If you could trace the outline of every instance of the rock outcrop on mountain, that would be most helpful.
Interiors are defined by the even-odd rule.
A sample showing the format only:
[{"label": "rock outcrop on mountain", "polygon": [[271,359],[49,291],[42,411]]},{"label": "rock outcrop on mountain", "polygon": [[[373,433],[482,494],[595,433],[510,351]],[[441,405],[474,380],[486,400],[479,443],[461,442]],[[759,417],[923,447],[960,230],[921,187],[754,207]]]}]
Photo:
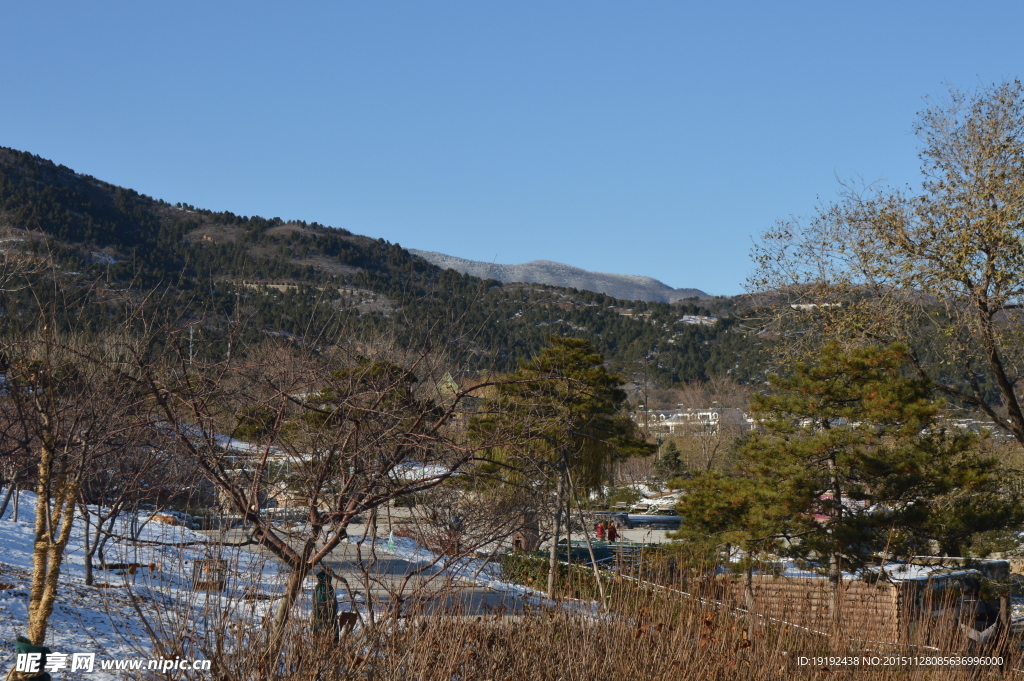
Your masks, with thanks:
[{"label": "rock outcrop on mountain", "polygon": [[496,264],[465,259],[436,252],[407,249],[412,254],[422,258],[439,267],[486,279],[493,279],[506,283],[513,282],[534,283],[585,290],[601,293],[623,300],[638,300],[669,303],[686,298],[705,298],[710,296],[701,290],[693,288],[683,288],[675,289],[654,278],[636,275],[624,275],[595,272],[561,263],[545,260],[538,260],[516,265]]}]

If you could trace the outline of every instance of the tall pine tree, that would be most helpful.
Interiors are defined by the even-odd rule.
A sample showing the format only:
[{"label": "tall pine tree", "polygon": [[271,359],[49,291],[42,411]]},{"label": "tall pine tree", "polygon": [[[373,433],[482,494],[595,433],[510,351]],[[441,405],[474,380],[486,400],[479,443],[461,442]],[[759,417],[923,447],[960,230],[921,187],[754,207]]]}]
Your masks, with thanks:
[{"label": "tall pine tree", "polygon": [[908,351],[904,346],[870,347],[844,353],[837,345],[827,345],[814,364],[799,364],[790,377],[770,377],[771,392],[754,398],[753,409],[761,427],[740,448],[737,469],[731,474],[704,472],[691,481],[678,507],[687,522],[677,536],[741,545],[751,554],[772,554],[798,559],[826,573],[837,590],[843,571],[856,571],[881,559],[893,560],[929,552],[933,541],[946,546],[959,545],[953,535],[1005,527],[1021,521],[1018,501],[1000,487],[995,459],[979,455],[977,437],[944,429],[927,381],[907,374]]},{"label": "tall pine tree", "polygon": [[549,595],[554,596],[557,561],[557,548],[573,488],[591,489],[601,484],[609,464],[619,458],[650,453],[655,449],[637,437],[633,423],[623,409],[626,398],[621,378],[605,369],[603,358],[588,340],[563,337],[550,337],[550,344],[534,358],[521,364],[518,370],[497,383],[494,396],[485,402],[473,427],[483,432],[499,426],[516,435],[511,439],[523,445],[492,453],[523,475],[536,477],[532,481],[554,489],[553,529],[548,585]]}]

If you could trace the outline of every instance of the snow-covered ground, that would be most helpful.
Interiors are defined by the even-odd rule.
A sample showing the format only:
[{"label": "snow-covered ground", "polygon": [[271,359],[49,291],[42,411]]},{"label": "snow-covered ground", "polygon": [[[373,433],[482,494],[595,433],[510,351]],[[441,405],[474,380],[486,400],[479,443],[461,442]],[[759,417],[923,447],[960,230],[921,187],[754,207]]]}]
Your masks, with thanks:
[{"label": "snow-covered ground", "polygon": [[[58,598],[47,631],[45,644],[57,653],[95,653],[97,666],[92,673],[62,671],[59,678],[122,679],[125,673],[98,670],[101,660],[132,658],[158,658],[143,620],[143,615],[157,631],[170,634],[168,627],[188,628],[193,633],[205,624],[205,605],[215,600],[257,624],[273,601],[245,599],[246,594],[260,593],[271,597],[280,591],[282,581],[276,564],[241,548],[211,547],[209,538],[186,527],[151,521],[143,515],[138,547],[122,540],[112,539],[105,548],[106,563],[142,563],[131,575],[129,570],[94,571],[96,585],[86,587],[84,577],[83,522],[77,517],[62,566]],[[13,522],[13,509],[9,507],[0,524],[0,638],[3,642],[2,673],[13,663],[14,638],[26,634],[36,499],[33,493],[21,492],[19,522]],[[190,584],[194,562],[214,557],[228,562],[228,588],[222,592],[194,592]],[[128,537],[131,524],[126,517],[115,524],[114,534]],[[241,612],[239,603],[249,606],[249,612]],[[192,546],[167,546],[195,542]]]},{"label": "snow-covered ground", "polygon": [[[99,670],[101,660],[157,658],[146,623],[164,638],[202,642],[208,627],[215,629],[215,614],[225,613],[252,629],[259,628],[283,589],[284,577],[277,563],[248,548],[217,546],[208,536],[181,525],[162,523],[144,514],[133,523],[142,525],[137,544],[120,538],[111,539],[104,550],[107,564],[141,564],[132,575],[129,570],[94,571],[95,585],[84,585],[84,523],[77,517],[62,567],[58,599],[49,623],[45,644],[57,653],[95,653],[96,667],[92,673],[61,671],[59,679],[122,679],[125,672]],[[0,671],[3,675],[13,662],[14,638],[26,634],[36,499],[33,493],[21,492],[19,522],[13,522],[13,508],[9,508],[0,521],[0,638],[3,642]],[[504,580],[498,564],[475,558],[451,561],[422,548],[413,539],[378,537],[365,540],[374,542],[376,550],[416,565],[435,562],[443,576],[510,594],[528,604],[554,606],[541,592]],[[223,591],[193,591],[191,579],[196,562],[213,558],[227,562],[227,588]],[[294,617],[308,618],[314,578],[310,577]],[[560,606],[582,615],[596,614],[596,603],[571,603]],[[123,516],[114,527],[115,536],[130,537],[132,520]],[[339,606],[342,611],[365,610],[365,603],[350,603],[339,588]],[[178,514],[162,514],[167,518],[189,521]]]}]

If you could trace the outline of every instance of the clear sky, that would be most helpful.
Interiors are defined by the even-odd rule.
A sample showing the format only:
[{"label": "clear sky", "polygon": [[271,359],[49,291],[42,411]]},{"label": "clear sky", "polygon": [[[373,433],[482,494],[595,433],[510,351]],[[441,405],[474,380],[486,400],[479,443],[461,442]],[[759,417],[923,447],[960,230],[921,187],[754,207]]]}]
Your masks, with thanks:
[{"label": "clear sky", "polygon": [[917,182],[916,142],[909,130],[927,95],[941,96],[949,85],[968,87],[1024,76],[1024,2],[986,2],[534,2],[262,2],[6,3],[0,21],[0,145],[30,151],[82,172],[169,201],[244,214],[314,221],[426,250],[503,264],[548,258],[593,270],[653,276],[675,287],[690,286],[721,294],[739,293],[750,268],[750,240],[781,217],[806,214],[837,191],[837,178]]}]

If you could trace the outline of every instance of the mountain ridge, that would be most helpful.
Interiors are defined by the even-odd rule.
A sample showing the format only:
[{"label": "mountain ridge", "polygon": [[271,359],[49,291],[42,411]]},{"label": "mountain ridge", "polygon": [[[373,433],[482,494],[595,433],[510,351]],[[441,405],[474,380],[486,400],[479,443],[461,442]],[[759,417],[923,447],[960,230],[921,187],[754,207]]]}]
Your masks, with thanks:
[{"label": "mountain ridge", "polygon": [[696,288],[673,288],[654,278],[641,275],[614,274],[592,271],[566,264],[544,259],[514,265],[490,263],[466,259],[437,252],[414,249],[406,249],[409,253],[443,269],[449,269],[483,279],[494,279],[506,284],[515,282],[541,284],[601,293],[623,300],[641,300],[647,302],[673,303],[680,300],[695,298],[710,298],[708,294]]},{"label": "mountain ridge", "polygon": [[[269,336],[301,344],[313,328],[321,339],[384,339],[402,349],[442,344],[452,367],[462,371],[507,371],[541,351],[553,334],[589,339],[611,369],[634,383],[641,364],[649,381],[663,386],[727,375],[740,380],[761,380],[761,341],[742,324],[751,307],[744,297],[715,297],[672,304],[623,299],[589,290],[531,283],[505,283],[443,269],[391,242],[312,222],[215,212],[183,203],[172,204],[74,171],[30,153],[0,146],[0,277],[22,277],[20,285],[0,287],[0,306],[6,320],[35,319],[37,284],[51,279],[76,296],[59,324],[95,333],[126,321],[138,300],[152,307],[151,313],[190,321],[209,356],[223,356],[228,347],[259,347]],[[49,263],[43,271],[16,265],[20,263]],[[237,337],[229,334],[242,318]]]}]

